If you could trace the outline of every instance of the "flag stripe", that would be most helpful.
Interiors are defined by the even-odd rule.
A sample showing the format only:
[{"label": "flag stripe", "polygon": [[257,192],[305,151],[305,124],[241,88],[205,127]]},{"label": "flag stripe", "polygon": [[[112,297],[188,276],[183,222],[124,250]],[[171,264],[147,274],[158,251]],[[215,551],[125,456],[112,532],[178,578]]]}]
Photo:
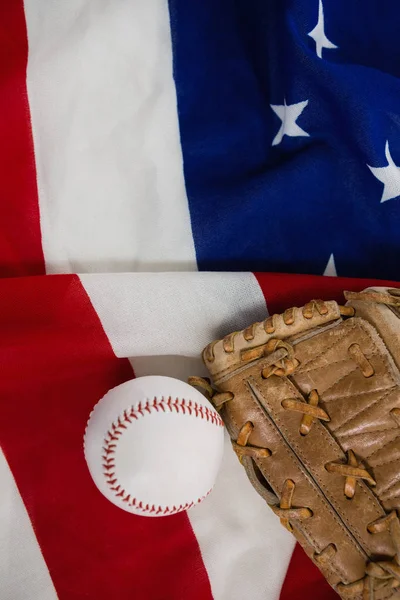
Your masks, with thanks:
[{"label": "flag stripe", "polygon": [[55,2],[48,0],[24,0],[29,41],[28,88],[37,165],[43,241],[47,272],[90,272],[196,270],[196,262],[183,174],[175,91],[172,73],[172,56],[168,9],[166,1],[149,2],[144,0],[116,3],[112,0],[95,3],[78,0]]},{"label": "flag stripe", "polygon": [[202,563],[197,543],[185,514],[159,519],[137,517],[118,509],[103,497],[94,486],[84,460],[82,443],[85,424],[91,409],[107,390],[133,376],[128,360],[116,358],[97,316],[78,278],[73,275],[30,279],[0,280],[1,311],[0,315],[2,378],[0,433],[3,448],[29,515],[60,600],[72,600],[85,597],[107,600],[117,595],[119,599],[149,598],[206,600],[211,597],[209,582]]},{"label": "flag stripe", "polygon": [[81,280],[101,321],[116,355],[122,357],[135,357],[179,355],[189,357],[200,357],[201,351],[210,340],[218,338],[234,330],[243,328],[251,321],[265,318],[265,301],[253,273],[169,273],[145,274],[135,273],[113,274],[80,274]]},{"label": "flag stripe", "polygon": [[0,597],[4,600],[57,600],[57,596],[26,510],[10,470],[3,453],[0,448],[0,479],[1,483],[0,506]]},{"label": "flag stripe", "polygon": [[286,574],[295,542],[293,538],[281,525],[278,519],[252,487],[232,448],[231,441],[226,434],[223,463],[213,491],[205,502],[189,513],[189,517],[200,546],[202,554],[209,576],[215,600],[227,600],[247,598],[251,589],[251,600],[278,600],[283,582]]},{"label": "flag stripe", "polygon": [[3,58],[0,64],[0,135],[1,141],[0,164],[0,195],[2,199],[1,216],[2,235],[0,237],[0,273],[2,277],[40,274],[44,273],[43,254],[41,244],[35,162],[26,86],[26,71],[28,48],[23,4],[22,0],[16,0],[12,2],[1,2],[0,7],[0,54]]}]

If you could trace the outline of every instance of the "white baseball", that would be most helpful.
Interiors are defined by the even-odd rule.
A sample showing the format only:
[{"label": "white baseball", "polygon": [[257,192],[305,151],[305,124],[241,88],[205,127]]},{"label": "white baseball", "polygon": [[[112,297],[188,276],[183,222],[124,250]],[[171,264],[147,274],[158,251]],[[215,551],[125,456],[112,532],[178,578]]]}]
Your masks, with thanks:
[{"label": "white baseball", "polygon": [[131,513],[148,516],[161,516],[173,514],[187,509],[202,501],[212,489],[222,460],[223,446],[223,423],[218,413],[203,395],[189,384],[169,377],[159,376],[146,376],[129,381],[112,389],[97,403],[89,417],[84,438],[84,452],[90,473],[96,485],[105,497],[119,507]]}]

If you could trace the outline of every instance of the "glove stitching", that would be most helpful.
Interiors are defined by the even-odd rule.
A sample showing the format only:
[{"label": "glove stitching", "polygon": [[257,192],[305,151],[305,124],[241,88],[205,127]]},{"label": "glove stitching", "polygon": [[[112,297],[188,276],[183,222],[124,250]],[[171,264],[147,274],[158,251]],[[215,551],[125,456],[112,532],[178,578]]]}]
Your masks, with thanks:
[{"label": "glove stitching", "polygon": [[[358,324],[352,324],[352,331],[343,331],[343,336],[327,347],[308,361],[306,363],[302,363],[298,371],[300,373],[308,373],[314,370],[321,369],[325,367],[320,365],[312,367],[306,370],[303,367],[308,365],[313,362],[317,359],[323,356],[337,345],[343,342],[345,338],[350,336],[353,332],[356,327],[363,329],[363,333],[366,333],[367,337],[367,341],[371,343],[373,347],[373,352],[369,355],[369,359],[370,358],[377,355],[381,356],[381,352],[377,349],[374,342],[370,337],[365,329],[364,330],[362,326],[359,322]],[[349,360],[347,357],[336,361],[328,363],[331,365],[338,364],[342,362],[346,362]],[[347,322],[341,324],[341,327],[345,327],[350,328],[347,326]],[[331,385],[335,385],[339,380]],[[358,367],[357,365],[355,371]]]},{"label": "glove stitching", "polygon": [[398,479],[391,483],[391,484],[387,489],[379,494],[382,500],[385,501],[390,500],[399,496],[400,496],[400,490],[394,493],[389,493],[389,495],[387,495],[390,489],[394,488],[395,486],[399,485],[400,481],[400,479]]},{"label": "glove stitching", "polygon": [[[358,369],[358,366],[354,366],[356,367],[332,383],[323,393],[324,394],[329,391],[330,391],[342,381],[348,377]],[[386,358],[385,355],[379,352],[374,343],[370,338],[367,339],[372,343],[373,347],[377,352],[372,354],[371,356],[378,356],[378,355],[384,359]],[[386,374],[393,382],[393,378],[387,367],[387,362],[386,367],[383,374]],[[325,404],[327,404],[338,398],[332,397],[328,399],[326,398],[323,400]],[[307,364],[315,360],[320,357],[323,353],[317,355],[312,359],[309,360]],[[305,372],[298,368],[298,373],[301,374]],[[316,369],[319,368],[321,369],[321,367],[315,367]],[[367,391],[369,392],[364,393],[371,393],[371,391]],[[339,428],[344,424],[342,423]],[[350,395],[346,397],[351,397]]]},{"label": "glove stitching", "polygon": [[[377,508],[373,498],[371,498],[370,493],[370,489],[361,481],[358,482],[361,491],[366,497],[369,503],[372,504],[376,515],[378,516],[382,516],[381,510]],[[325,426],[320,423],[314,424],[319,428],[322,433],[327,433],[328,435],[327,441],[330,446],[333,450],[337,451],[338,447],[343,453],[343,451],[340,445],[332,439],[331,435]],[[292,445],[299,451],[301,456],[302,456],[301,450],[294,440]],[[322,489],[329,495],[329,491],[321,482],[320,484]],[[288,384],[287,379],[284,383],[291,393],[292,391]],[[305,461],[312,472],[312,468],[305,457]],[[339,509],[332,499],[332,502],[336,507],[340,514],[340,507]],[[282,427],[289,433],[283,424],[282,423]],[[343,516],[344,520],[346,520],[345,513]],[[346,521],[350,527],[351,523]],[[279,416],[276,417],[280,420]]]},{"label": "glove stitching", "polygon": [[[385,401],[389,395],[390,396],[392,392],[397,390],[397,386],[393,386],[389,388],[385,388],[378,390],[372,390],[362,393],[364,394],[368,394],[380,392],[386,389],[386,393],[382,396],[380,396],[362,409],[354,415],[353,415],[338,426],[334,429],[330,428],[332,432],[338,435],[346,435],[338,433],[341,428],[350,423],[354,420],[357,420],[359,416],[371,408],[380,401]],[[377,432],[381,432],[394,428],[390,427],[385,429],[379,430],[374,430],[373,433]],[[364,434],[362,432],[357,434],[351,434],[352,438],[353,437]],[[351,397],[356,397],[360,394],[355,394]],[[344,399],[341,395],[339,399]]]},{"label": "glove stitching", "polygon": [[[349,540],[358,553],[362,555],[364,560],[366,554],[361,543],[357,543],[355,539],[350,534],[338,517],[325,496],[321,492],[318,496],[319,500],[323,503],[334,521],[339,525],[341,531]],[[285,440],[280,444],[283,448],[294,466],[301,471],[304,479],[307,480],[307,473],[299,459],[297,464],[293,457],[293,452],[290,453],[287,447],[287,443]],[[254,399],[253,394],[250,393],[249,395],[258,412],[259,412],[263,420],[268,421],[268,420],[258,403],[258,401]],[[261,395],[263,395],[261,391],[254,380],[250,381]],[[321,552],[320,548],[316,543],[316,549]],[[307,532],[308,530],[303,522],[303,526]],[[286,428],[280,428],[288,433]],[[382,516],[381,511],[376,515]],[[246,378],[242,378],[242,382],[244,383]],[[268,423],[269,427],[274,427],[269,423]],[[308,464],[310,473],[312,470]],[[311,532],[309,534],[311,539],[312,537]],[[246,379],[251,379],[248,375]],[[324,490],[324,485],[320,487]],[[339,573],[342,577],[343,577],[343,573]],[[279,431],[278,427],[274,428]],[[307,460],[303,462],[307,464]],[[343,578],[347,579],[347,575]]]},{"label": "glove stitching", "polygon": [[[306,374],[316,370],[320,370],[324,368],[320,366],[322,365],[318,365],[313,367],[306,370],[303,370],[301,367],[297,369],[298,372],[302,374]],[[351,362],[351,359],[350,359],[346,357],[336,361],[332,362],[330,360],[329,364],[330,366],[340,364],[338,363],[347,362]],[[323,353],[317,355],[312,359],[311,359],[306,363],[307,365],[311,362],[323,355]],[[371,353],[368,358],[372,358],[376,356],[380,356],[382,355],[378,352],[376,353]],[[359,368],[357,364],[355,371],[358,367]]]},{"label": "glove stitching", "polygon": [[[230,374],[234,376],[237,369],[244,368],[248,369],[249,367],[249,363],[245,364],[241,364],[238,360],[238,363],[233,364],[214,374],[213,376],[214,380],[216,379],[220,379],[226,375],[226,374]],[[260,359],[251,363],[253,365],[260,363],[261,361],[262,363],[263,358]],[[272,336],[267,336],[270,338],[274,337],[271,335]]]},{"label": "glove stitching", "polygon": [[[338,434],[340,438],[341,437],[347,435],[352,439],[359,436],[364,436],[372,434],[390,431],[394,431],[395,429],[399,429],[395,426],[391,426],[393,427],[389,427],[382,429],[370,430],[358,433],[344,434]],[[336,433],[336,431],[332,430],[332,432]]]},{"label": "glove stitching", "polygon": [[[274,410],[274,419],[281,430],[285,432],[288,439],[290,439],[290,443],[297,452],[300,457],[302,462],[306,466],[316,479],[319,486],[324,492],[326,496],[335,508],[354,535],[362,548],[366,548],[371,555],[373,553],[367,542],[363,540],[360,536],[359,528],[355,528],[353,523],[347,520],[346,514],[338,505],[331,492],[319,479],[316,475],[316,471],[312,467],[301,449],[292,438],[292,436],[289,431],[282,422],[278,414]],[[378,517],[382,517],[385,513],[378,509],[373,500],[365,489],[365,485],[360,480],[359,485],[361,490],[366,497],[368,502],[373,510],[374,514]],[[327,434],[327,439],[325,440],[336,453],[340,447],[331,439],[330,435],[321,424],[316,423],[322,432]],[[294,392],[285,378],[282,382],[290,392],[291,394]],[[253,383],[261,395],[263,395],[255,382]],[[273,408],[269,409],[273,411]]]},{"label": "glove stitching", "polygon": [[390,483],[386,488],[380,489],[380,494],[384,494],[391,488],[395,485],[400,482],[400,472],[398,475],[398,479],[394,482]]},{"label": "glove stitching", "polygon": [[[397,457],[397,458],[386,461],[373,465],[373,468],[382,467],[380,466],[392,464],[396,462],[399,462],[400,459]],[[400,438],[400,432],[398,435],[389,442],[383,446],[383,448],[393,442],[394,442]],[[369,457],[368,457],[366,458],[371,458]]]},{"label": "glove stitching", "polygon": [[[302,362],[302,366],[297,369],[297,372],[303,374],[307,374],[313,371],[322,369],[325,367],[321,367],[321,365],[314,366],[308,369],[304,369],[302,368],[304,364]],[[329,362],[329,365],[336,365],[343,362],[348,362],[348,358],[342,358],[342,359],[335,361]],[[316,359],[323,355],[323,352],[320,353],[313,358],[308,361],[307,361],[306,365],[308,365]]]},{"label": "glove stitching", "polygon": [[[348,575],[343,571],[339,565],[331,563],[330,565],[325,565],[323,568],[321,565],[317,565],[319,569],[324,571],[334,577],[338,575],[340,576],[341,581],[336,583],[341,583],[344,581],[348,581]],[[302,530],[306,532],[308,536],[308,544],[311,540],[313,547],[320,553],[323,549],[322,545],[315,540],[308,527],[303,522],[298,525],[296,524],[294,525],[299,531],[301,533],[305,536]],[[327,579],[329,577],[325,576]]]},{"label": "glove stitching", "polygon": [[[321,552],[323,548],[322,544],[317,541],[314,537],[308,526],[303,522],[299,524],[295,523],[294,527],[300,531],[304,530],[307,534],[309,541],[313,547],[314,551]],[[331,565],[323,569],[333,576],[339,576],[342,581],[348,581],[348,575],[342,570],[340,566],[331,564]],[[260,459],[254,458],[255,462],[263,474],[267,481],[270,481],[275,490],[280,489],[276,479],[268,472],[268,478],[264,473],[264,466]],[[332,508],[326,500],[323,495],[318,495],[319,500],[325,505],[334,520],[339,526],[341,531],[343,531],[343,525],[337,518],[335,513]],[[280,448],[282,446],[290,461],[294,464],[295,468],[301,470],[303,477],[307,474],[300,464],[300,467],[288,449],[284,441],[283,444],[279,444]],[[364,560],[363,548],[360,549],[345,529],[344,532],[354,546],[356,550],[362,557]],[[261,410],[257,404],[256,409],[261,412],[262,418],[268,421],[262,409]],[[275,430],[274,426],[268,422],[270,429]],[[278,498],[279,497],[276,491],[275,492]]]},{"label": "glove stitching", "polygon": [[[238,366],[233,364],[219,371],[215,372],[213,375],[214,380],[219,379],[230,372],[234,371]],[[275,332],[268,335],[265,331],[265,340],[257,345],[262,345],[266,343],[275,336]],[[312,319],[307,329],[302,333],[306,334],[306,333],[317,329],[317,325],[313,324]],[[353,322],[352,324],[353,317],[344,323],[349,323],[348,327],[354,327]],[[281,336],[281,340],[291,339],[292,335]],[[222,355],[225,359],[225,353],[223,350],[219,350],[217,354]],[[333,320],[338,320],[340,317],[340,315],[336,315]],[[236,332],[236,334],[243,334],[244,330]],[[341,341],[340,339],[332,345],[332,347]],[[331,319],[329,319],[326,324],[330,323]],[[214,343],[216,343],[223,340],[218,340]],[[214,361],[219,357],[215,356]],[[316,335],[320,333],[317,331]],[[261,323],[255,323],[256,325]],[[302,341],[300,338],[298,341]],[[239,366],[241,365],[239,361]],[[329,350],[330,348],[325,349]]]},{"label": "glove stitching", "polygon": [[[356,328],[362,331],[366,336],[368,341],[372,346],[373,351],[370,356],[384,356],[376,346],[374,341],[371,338],[368,331],[361,322],[355,322],[355,318],[350,321],[342,322],[340,326],[343,329],[350,329],[350,331],[344,330],[342,336],[332,344],[321,351],[305,363],[301,363],[301,366],[296,370],[300,374],[305,374],[311,371],[324,368],[320,366],[316,366],[306,370],[303,368],[326,354],[330,350],[342,342],[353,333]],[[356,364],[355,368],[350,371],[346,374],[340,377],[329,386],[325,391],[330,390],[348,376],[359,368]],[[333,399],[325,400],[325,402],[329,402]],[[384,373],[389,374],[386,369]],[[335,364],[334,362],[329,364]]]},{"label": "glove stitching", "polygon": [[[348,336],[350,332],[344,332],[344,336],[329,347],[317,354],[306,363],[301,363],[301,367],[297,369],[297,374],[305,374],[311,371],[324,368],[320,366],[317,366],[307,370],[303,369],[304,364],[307,365],[315,361],[321,357],[329,350],[340,343]],[[333,389],[336,385],[353,373],[359,369],[357,365],[345,374],[341,376],[336,380],[323,392],[324,394],[328,391]],[[333,400],[331,399],[325,399],[324,402],[326,404]]]},{"label": "glove stitching", "polygon": [[[384,501],[391,500],[400,496],[400,490],[394,494],[392,494],[387,498],[384,499]],[[397,484],[400,482],[398,481],[395,483]]]},{"label": "glove stitching", "polygon": [[[315,356],[306,362],[302,362],[298,372],[308,372],[304,371],[304,367],[316,360],[316,358],[319,358],[323,356],[336,346],[342,343],[344,338],[345,338],[351,334],[355,328],[357,324],[354,322],[354,318],[350,319],[352,320],[344,321],[338,326],[341,336],[336,340],[326,347]],[[302,342],[300,338],[294,345],[296,345]],[[322,331],[320,335],[325,335]],[[350,331],[347,330],[350,329]]]},{"label": "glove stitching", "polygon": [[[236,376],[239,370],[247,371],[249,367],[249,364],[243,364],[239,364],[229,366],[218,372],[213,375],[214,380],[220,380],[226,375]],[[343,341],[343,337],[333,343],[330,347],[324,350],[320,353],[305,363],[301,363],[301,366],[297,368],[297,374],[305,374],[314,370],[323,368],[319,366],[313,367],[307,370],[303,369],[304,365],[308,365],[318,358],[322,356],[329,350],[342,341]],[[260,365],[260,367],[265,359],[264,357],[250,363],[253,366]],[[295,346],[303,340],[297,340],[293,345]],[[290,339],[290,335],[283,339]],[[272,339],[274,335],[270,335],[269,338]],[[339,378],[333,385],[341,380]],[[344,332],[344,338],[347,334],[347,332]],[[356,366],[354,370],[355,370],[359,367]]]},{"label": "glove stitching", "polygon": [[[344,375],[340,377],[335,381],[325,390],[320,395],[324,394],[330,390],[332,390],[335,386],[348,377],[356,371],[358,370],[358,366],[356,366],[356,367]],[[335,400],[335,398],[329,398],[325,399],[324,398],[324,403],[327,404],[333,400]],[[301,374],[301,372],[298,373]]]},{"label": "glove stitching", "polygon": [[[324,505],[334,522],[337,523],[341,531],[348,539],[350,543],[359,555],[364,559],[363,548],[358,546],[356,542],[344,527],[342,522],[337,517],[334,511],[323,495],[318,495],[319,501]],[[342,582],[348,581],[348,574],[344,572],[337,564],[331,564],[330,568],[325,566],[323,569],[328,579],[329,574],[336,579],[336,577],[340,577]],[[266,422],[267,425],[277,436],[279,431],[275,431],[275,427],[269,420],[265,414],[265,412],[259,405],[257,401],[252,394],[247,394],[255,408],[257,413],[261,416],[262,420]],[[310,539],[315,550],[321,552],[321,546],[314,538],[314,537],[309,529],[304,522],[295,525],[300,534],[303,529]],[[303,473],[303,477],[308,474],[303,467],[295,461],[285,442],[281,445],[292,464]],[[266,481],[270,481],[276,491],[279,487],[274,477],[270,475],[265,475]],[[254,459],[263,474],[265,469],[265,461]],[[239,429],[237,421],[232,415],[232,421],[238,431]],[[392,589],[388,594],[381,598],[383,599],[392,597]],[[241,377],[241,383],[246,384],[246,377]],[[353,600],[357,599],[361,600],[361,595],[353,596]],[[255,387],[260,391],[257,385]]]},{"label": "glove stitching", "polygon": [[[371,390],[365,390],[367,391],[363,391],[355,393],[340,396],[343,399],[357,398],[360,396],[371,394]],[[372,391],[379,393],[377,392],[382,392],[389,389],[390,388],[384,387],[380,388],[378,388]],[[392,386],[394,387],[392,388],[396,387],[398,386]]]}]

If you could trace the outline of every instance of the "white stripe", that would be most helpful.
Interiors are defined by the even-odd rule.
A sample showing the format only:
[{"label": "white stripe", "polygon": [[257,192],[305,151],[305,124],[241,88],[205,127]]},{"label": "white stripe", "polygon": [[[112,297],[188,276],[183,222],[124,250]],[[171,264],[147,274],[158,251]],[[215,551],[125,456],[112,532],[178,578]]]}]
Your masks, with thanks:
[{"label": "white stripe", "polygon": [[0,506],[0,594],[1,600],[57,600],[57,595],[36,539],[27,513],[3,453],[0,448],[0,479],[1,483]]},{"label": "white stripe", "polygon": [[57,2],[50,0],[24,0],[29,47],[27,80],[36,158],[43,245],[48,273],[68,272],[196,270],[196,261],[184,181],[172,65],[172,51],[167,0],[103,1],[73,0]]},{"label": "white stripe", "polygon": [[250,273],[202,273],[98,274],[81,275],[81,280],[103,325],[116,355],[120,357],[173,355],[198,356],[208,342],[238,329],[242,329],[251,322],[265,318],[266,314],[265,300],[254,276]]},{"label": "white stripe", "polygon": [[[253,274],[229,273],[170,274],[84,275],[81,279],[117,356],[133,357],[132,362],[136,375],[163,374],[186,380],[189,375],[204,375],[205,371],[199,356],[203,347],[213,339],[266,317],[265,299]],[[215,600],[237,600],[248,597],[254,600],[278,600],[294,545],[293,537],[281,527],[280,522],[251,487],[226,438],[226,448],[221,471],[213,492],[202,504],[188,514],[202,553]]]},{"label": "white stripe", "polygon": [[211,584],[214,600],[237,600],[247,598],[254,600],[278,600],[295,543],[293,536],[281,526],[279,520],[253,488],[232,449],[230,441],[226,434],[226,444],[222,468],[213,491],[206,500],[188,513],[193,528],[200,546]]}]

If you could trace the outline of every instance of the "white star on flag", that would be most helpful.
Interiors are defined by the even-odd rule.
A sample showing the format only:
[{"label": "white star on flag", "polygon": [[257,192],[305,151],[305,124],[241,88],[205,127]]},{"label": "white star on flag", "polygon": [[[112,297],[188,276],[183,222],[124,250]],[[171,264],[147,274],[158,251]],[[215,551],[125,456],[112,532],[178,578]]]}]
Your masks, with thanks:
[{"label": "white star on flag", "polygon": [[309,137],[309,134],[297,125],[296,121],[308,104],[308,100],[292,104],[287,105],[285,99],[283,105],[270,105],[272,109],[281,120],[282,124],[272,143],[273,146],[279,144],[282,140],[284,135],[293,137],[304,136]]},{"label": "white star on flag", "polygon": [[322,58],[322,49],[335,49],[339,47],[332,43],[327,37],[325,33],[324,13],[323,8],[322,0],[319,0],[319,8],[317,25],[307,34],[315,41],[316,45],[316,50],[318,58]]},{"label": "white star on flag", "polygon": [[396,166],[391,156],[388,141],[386,141],[385,148],[385,154],[388,165],[384,167],[372,167],[367,165],[375,177],[384,184],[383,195],[382,193],[381,203],[400,196],[400,168]]},{"label": "white star on flag", "polygon": [[325,276],[330,276],[337,277],[337,273],[335,263],[334,256],[335,255],[331,254],[328,262],[323,274]]}]

